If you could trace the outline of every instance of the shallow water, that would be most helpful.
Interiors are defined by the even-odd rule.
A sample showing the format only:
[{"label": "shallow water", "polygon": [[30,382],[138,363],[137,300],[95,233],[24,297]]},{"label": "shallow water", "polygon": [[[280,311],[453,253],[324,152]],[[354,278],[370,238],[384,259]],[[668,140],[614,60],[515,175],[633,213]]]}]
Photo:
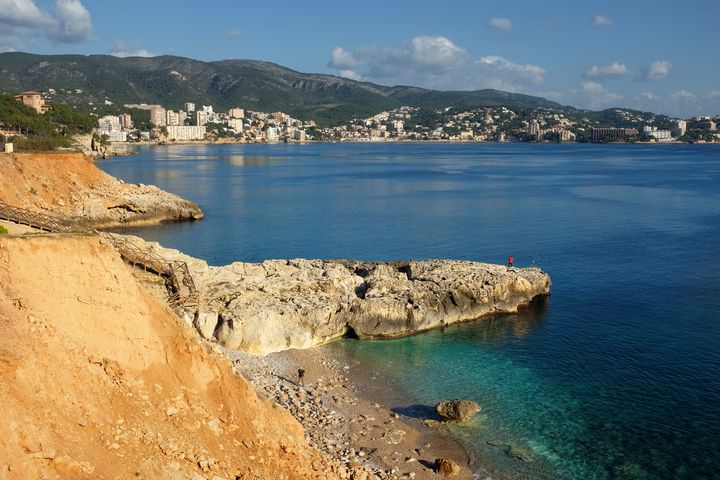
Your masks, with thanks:
[{"label": "shallow water", "polygon": [[[493,318],[392,341],[339,341],[331,347],[377,370],[410,395],[416,405],[428,406],[446,398],[472,398],[484,407],[479,418],[452,432],[491,469],[516,472],[524,478],[719,478],[720,449],[720,307],[715,297],[720,287],[720,149],[716,146],[635,146],[491,144],[317,144],[141,148],[139,155],[99,163],[104,170],[128,181],[154,184],[200,203],[208,217],[200,222],[136,229],[132,232],[217,264],[288,257],[377,259],[422,258],[459,258],[502,263],[512,254],[518,266],[537,264],[551,274],[554,292],[547,303],[519,316]],[[535,461],[526,463],[507,457],[504,448],[487,442],[530,448]]]}]

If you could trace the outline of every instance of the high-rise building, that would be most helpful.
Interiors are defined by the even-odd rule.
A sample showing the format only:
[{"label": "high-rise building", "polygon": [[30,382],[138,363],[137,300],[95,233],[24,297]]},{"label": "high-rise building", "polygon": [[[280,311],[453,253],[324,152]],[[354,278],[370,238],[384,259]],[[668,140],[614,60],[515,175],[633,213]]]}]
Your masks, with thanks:
[{"label": "high-rise building", "polygon": [[166,112],[165,108],[161,107],[154,107],[150,109],[150,121],[152,125],[160,127],[166,126],[167,122]]},{"label": "high-rise building", "polygon": [[189,112],[188,113],[196,111],[195,110],[195,104],[191,102],[186,102],[184,105],[185,111]]},{"label": "high-rise building", "polygon": [[678,120],[675,125],[675,127],[673,130],[673,134],[677,137],[681,137],[685,135],[687,128],[687,122],[684,120]]},{"label": "high-rise building", "polygon": [[127,129],[131,129],[133,126],[131,115],[127,114],[123,114],[119,116],[121,127]]},{"label": "high-rise building", "polygon": [[178,113],[171,110],[166,111],[166,125],[171,126],[173,126],[180,125],[179,121],[179,117]]},{"label": "high-rise building", "polygon": [[206,112],[202,111],[196,111],[195,114],[195,125],[198,126],[204,126],[207,124],[208,120],[208,115]]},{"label": "high-rise building", "polygon": [[229,117],[237,119],[241,119],[244,118],[244,110],[240,108],[231,108],[228,113]]}]

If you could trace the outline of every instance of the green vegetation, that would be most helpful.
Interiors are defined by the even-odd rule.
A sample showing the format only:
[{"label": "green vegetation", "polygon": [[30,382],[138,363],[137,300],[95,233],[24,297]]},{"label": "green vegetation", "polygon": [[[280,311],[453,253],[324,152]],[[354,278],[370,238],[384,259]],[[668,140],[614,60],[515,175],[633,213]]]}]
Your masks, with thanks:
[{"label": "green vegetation", "polygon": [[0,235],[8,234],[8,231],[4,226],[0,225]]},{"label": "green vegetation", "polygon": [[17,135],[7,137],[2,140],[13,142],[17,151],[44,151],[55,150],[61,147],[70,147],[70,136],[78,134],[89,134],[97,125],[97,118],[88,113],[64,104],[55,104],[48,112],[43,115],[15,100],[14,95],[0,94],[0,124],[5,130],[16,131]]},{"label": "green vegetation", "polygon": [[18,52],[0,53],[0,91],[12,92],[33,89],[40,91],[55,90],[54,102],[85,106],[92,104],[101,117],[107,99],[117,105],[141,103],[158,104],[171,109],[182,109],[184,102],[191,101],[199,105],[212,105],[221,110],[236,107],[265,112],[282,111],[302,120],[314,120],[321,126],[335,125],[359,117],[365,117],[404,105],[415,105],[430,109],[454,105],[460,108],[495,105],[521,108],[530,107],[565,108],[560,105],[542,98],[491,90],[468,92],[444,92],[404,86],[390,87],[325,75],[303,74],[272,63],[248,60],[232,60],[205,62],[180,57],[166,56],[147,58],[119,58],[107,55],[36,55]]}]

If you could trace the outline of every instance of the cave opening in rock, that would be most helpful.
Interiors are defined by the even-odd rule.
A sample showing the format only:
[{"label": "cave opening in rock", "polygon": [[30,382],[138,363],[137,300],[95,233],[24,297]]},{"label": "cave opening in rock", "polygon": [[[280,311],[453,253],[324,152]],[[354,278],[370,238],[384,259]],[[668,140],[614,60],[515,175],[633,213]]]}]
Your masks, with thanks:
[{"label": "cave opening in rock", "polygon": [[355,340],[359,339],[359,337],[355,331],[352,326],[348,325],[345,333],[342,338],[349,339],[355,339]]}]

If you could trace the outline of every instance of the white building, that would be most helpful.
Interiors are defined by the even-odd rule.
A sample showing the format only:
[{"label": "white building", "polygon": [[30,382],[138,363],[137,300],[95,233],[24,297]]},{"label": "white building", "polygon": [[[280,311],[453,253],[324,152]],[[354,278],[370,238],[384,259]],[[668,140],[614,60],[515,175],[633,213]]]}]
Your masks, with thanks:
[{"label": "white building", "polygon": [[306,134],[304,130],[296,130],[293,135],[293,139],[300,142],[305,142],[306,140]]},{"label": "white building", "polygon": [[200,140],[204,139],[206,132],[206,126],[193,126],[175,125],[167,126],[168,136],[169,140],[178,140],[183,141],[196,140]]},{"label": "white building", "polygon": [[266,137],[268,142],[274,142],[278,140],[279,136],[278,129],[275,127],[267,127],[266,132]]},{"label": "white building", "polygon": [[99,130],[104,133],[107,133],[115,131],[120,131],[122,127],[121,124],[120,117],[114,116],[105,116],[98,119]]},{"label": "white building", "polygon": [[650,132],[649,131],[649,136],[654,137],[658,142],[668,141],[672,140],[672,132],[669,130],[657,130],[657,129]]},{"label": "white building", "polygon": [[184,108],[188,113],[190,112],[194,112],[195,110],[195,104],[191,102],[188,102],[184,104]]},{"label": "white building", "polygon": [[229,110],[228,114],[230,118],[236,119],[240,119],[244,118],[244,110],[240,108],[233,108]]},{"label": "white building", "polygon": [[687,128],[687,122],[684,120],[678,120],[676,123],[675,127],[673,130],[673,134],[678,137],[681,137],[685,135]]},{"label": "white building", "polygon": [[195,114],[195,125],[198,126],[204,126],[207,124],[208,120],[208,114],[204,111],[196,111]]},{"label": "white building", "polygon": [[229,128],[237,132],[242,132],[243,128],[243,121],[239,118],[230,118],[227,123]]},{"label": "white building", "polygon": [[154,107],[150,109],[150,122],[155,126],[161,127],[166,125],[167,120],[166,116],[166,112],[165,108],[161,107]]},{"label": "white building", "polygon": [[179,115],[178,113],[171,110],[166,111],[166,125],[171,126],[180,125]]},{"label": "white building", "polygon": [[108,140],[111,142],[126,142],[127,140],[127,132],[121,131],[113,131],[105,133],[102,134],[109,136]]}]

